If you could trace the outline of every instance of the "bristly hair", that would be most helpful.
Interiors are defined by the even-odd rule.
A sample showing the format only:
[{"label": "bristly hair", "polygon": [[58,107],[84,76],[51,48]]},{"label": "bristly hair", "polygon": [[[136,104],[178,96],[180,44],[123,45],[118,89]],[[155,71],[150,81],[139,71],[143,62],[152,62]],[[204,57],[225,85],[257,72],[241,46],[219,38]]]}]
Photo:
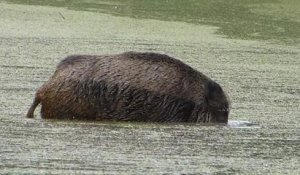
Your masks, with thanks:
[{"label": "bristly hair", "polygon": [[88,103],[91,105],[91,109],[98,109],[93,113],[97,114],[98,119],[106,118],[119,120],[140,121],[169,122],[187,122],[189,117],[194,109],[195,103],[191,101],[164,94],[160,94],[143,89],[139,89],[123,84],[109,84],[104,81],[97,82],[92,80],[81,82],[77,80],[68,80],[68,85],[72,84],[73,94],[81,98],[83,103]]}]

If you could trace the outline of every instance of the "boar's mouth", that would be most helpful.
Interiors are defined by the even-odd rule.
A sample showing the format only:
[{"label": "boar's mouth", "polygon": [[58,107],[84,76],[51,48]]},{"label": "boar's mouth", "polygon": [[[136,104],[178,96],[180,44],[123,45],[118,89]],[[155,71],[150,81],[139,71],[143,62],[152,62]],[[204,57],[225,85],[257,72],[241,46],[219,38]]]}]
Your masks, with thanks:
[{"label": "boar's mouth", "polygon": [[224,105],[226,106],[215,108],[209,108],[206,112],[203,117],[204,117],[204,121],[203,122],[221,123],[227,123],[228,121],[229,109],[227,105]]},{"label": "boar's mouth", "polygon": [[204,96],[200,103],[199,104],[195,106],[192,116],[190,120],[193,122],[202,123],[227,123],[228,121],[229,109],[230,111],[229,102],[227,96],[222,89],[220,85],[213,81],[209,81],[205,83],[204,88]]},{"label": "boar's mouth", "polygon": [[191,122],[202,123],[227,123],[228,121],[229,109],[226,105],[221,108],[221,107],[216,108],[214,107],[204,106],[204,104],[197,106],[192,115],[193,121]]}]

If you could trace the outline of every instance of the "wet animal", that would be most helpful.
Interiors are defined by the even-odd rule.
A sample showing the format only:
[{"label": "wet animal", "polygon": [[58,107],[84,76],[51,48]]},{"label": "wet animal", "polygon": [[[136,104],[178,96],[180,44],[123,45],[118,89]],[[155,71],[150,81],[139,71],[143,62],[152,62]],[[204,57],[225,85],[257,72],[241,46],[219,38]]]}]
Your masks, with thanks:
[{"label": "wet animal", "polygon": [[111,55],[75,55],[69,56],[59,63],[52,77],[37,90],[33,103],[27,113],[27,118],[33,118],[36,107],[41,103],[41,117],[47,119],[64,119],[97,120],[137,121],[148,122],[176,122],[207,123],[227,123],[229,112],[229,101],[227,96],[219,84],[215,82],[200,72],[179,60],[163,54],[153,53],[126,52],[121,54]]}]

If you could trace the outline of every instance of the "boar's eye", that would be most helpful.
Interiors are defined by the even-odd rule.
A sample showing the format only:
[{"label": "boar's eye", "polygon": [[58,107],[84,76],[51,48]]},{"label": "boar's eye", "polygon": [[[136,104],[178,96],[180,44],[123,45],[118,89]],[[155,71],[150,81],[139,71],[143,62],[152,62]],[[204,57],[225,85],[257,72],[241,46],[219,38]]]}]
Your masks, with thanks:
[{"label": "boar's eye", "polygon": [[223,108],[221,109],[217,109],[218,112],[229,112],[229,109],[227,108]]}]

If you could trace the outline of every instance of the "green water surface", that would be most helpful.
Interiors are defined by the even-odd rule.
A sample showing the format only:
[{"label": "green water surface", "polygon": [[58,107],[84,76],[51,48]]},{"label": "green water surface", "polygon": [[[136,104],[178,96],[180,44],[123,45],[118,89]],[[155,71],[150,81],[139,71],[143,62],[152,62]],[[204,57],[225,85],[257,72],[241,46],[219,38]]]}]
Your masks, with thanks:
[{"label": "green water surface", "polygon": [[224,34],[229,38],[269,40],[279,41],[292,44],[295,43],[299,44],[300,28],[300,1],[296,0],[208,0],[123,0],[85,0],[54,0],[50,1],[38,0],[4,0],[7,2],[23,4],[27,4],[48,6],[63,7],[74,10],[93,11],[121,16],[126,16],[134,18],[151,19],[155,19],[169,21],[178,21],[199,24],[206,24],[219,27],[217,33]]}]

